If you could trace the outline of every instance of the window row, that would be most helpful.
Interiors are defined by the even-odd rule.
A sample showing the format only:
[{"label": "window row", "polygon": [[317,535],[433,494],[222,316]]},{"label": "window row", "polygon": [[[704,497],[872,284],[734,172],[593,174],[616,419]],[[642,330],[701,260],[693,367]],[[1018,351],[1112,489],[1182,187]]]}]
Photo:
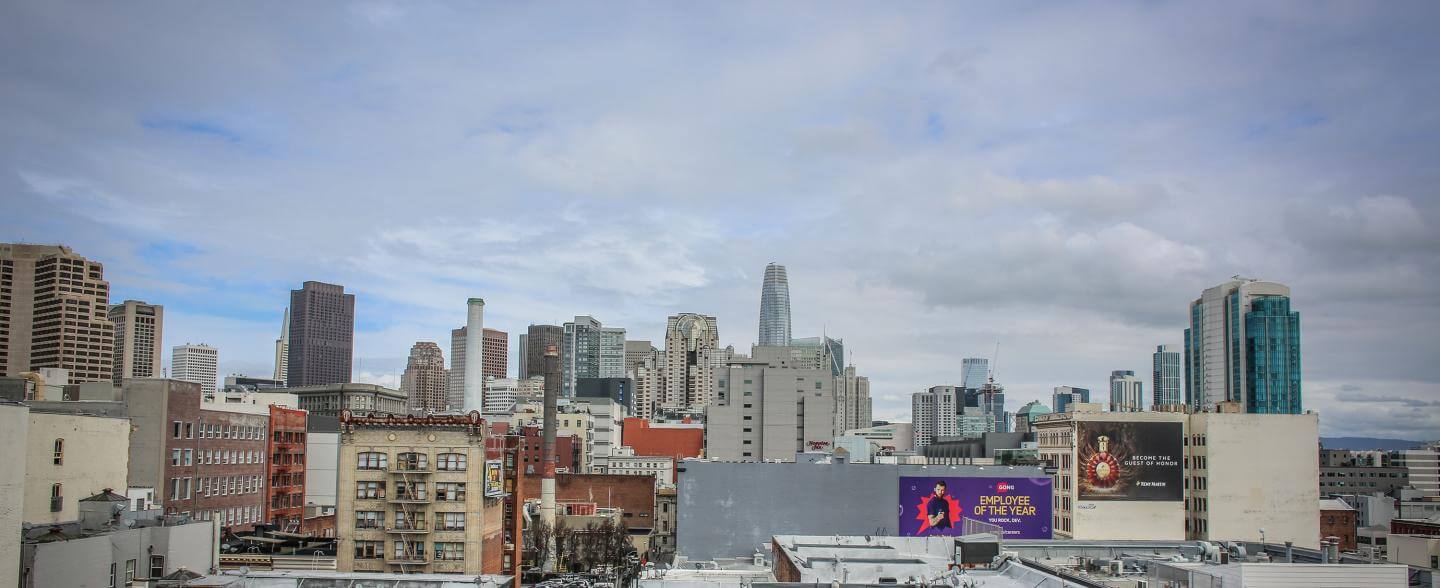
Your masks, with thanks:
[{"label": "window row", "polygon": [[[442,531],[464,531],[466,526],[466,512],[441,512],[435,514],[435,530]],[[422,513],[413,513],[395,512],[390,528],[406,530],[425,530],[426,520]],[[386,517],[384,511],[356,511],[356,528],[376,530],[384,528]]]},{"label": "window row", "polygon": [[171,450],[170,465],[175,466],[210,465],[232,465],[265,464],[265,456],[263,452],[256,450],[199,450],[197,455],[194,449],[177,449]]},{"label": "window row", "polygon": [[[395,469],[400,470],[424,471],[429,469],[429,455],[424,453],[404,452],[395,455]],[[364,470],[382,470],[389,469],[389,453],[368,451],[357,453],[357,469]],[[435,456],[435,468],[442,471],[465,471],[467,467],[467,455],[463,453],[442,453]]]},{"label": "window row", "polygon": [[[389,487],[392,492],[389,496],[396,500],[406,500],[425,501],[430,499],[427,482],[416,482],[394,481]],[[438,501],[464,501],[466,497],[466,484],[455,482],[434,482],[434,499]],[[356,499],[385,499],[387,487],[384,481],[359,481],[357,484]]]},{"label": "window row", "polygon": [[[392,558],[399,560],[426,560],[424,542],[393,541]],[[435,561],[464,561],[464,543],[460,542],[433,542],[434,556]],[[384,541],[355,541],[355,559],[359,560],[382,559],[384,555]]]},{"label": "window row", "polygon": [[205,496],[221,496],[237,494],[251,494],[260,492],[264,490],[261,478],[257,475],[243,475],[239,476],[206,477],[201,479],[200,492]]},{"label": "window row", "polygon": [[196,428],[200,438],[265,440],[266,427],[253,425],[247,426],[218,423],[192,423],[181,421],[172,421],[172,439],[196,439]]}]

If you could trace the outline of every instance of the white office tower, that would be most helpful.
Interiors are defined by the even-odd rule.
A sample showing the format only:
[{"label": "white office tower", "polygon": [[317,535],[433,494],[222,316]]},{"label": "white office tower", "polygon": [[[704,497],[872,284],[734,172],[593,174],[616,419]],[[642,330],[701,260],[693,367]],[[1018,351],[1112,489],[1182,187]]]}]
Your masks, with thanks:
[{"label": "white office tower", "polygon": [[202,344],[196,345],[188,344],[173,347],[170,378],[178,380],[201,384],[204,398],[213,399],[217,390],[218,368],[218,349]]},{"label": "white office tower", "polygon": [[869,381],[867,377],[858,375],[854,365],[845,367],[841,375],[836,378],[836,431],[840,433],[847,431],[871,426],[871,402],[869,390]]},{"label": "white office tower", "polygon": [[1143,382],[1135,374],[1133,370],[1117,370],[1111,372],[1110,381],[1111,392],[1110,407],[1110,412],[1139,412],[1144,410],[1143,395]]},{"label": "white office tower", "polygon": [[912,415],[915,450],[918,452],[933,442],[935,438],[945,436],[955,436],[959,434],[958,426],[959,408],[963,401],[963,393],[954,386],[935,386],[925,391],[912,394]]},{"label": "white office tower", "polygon": [[275,342],[275,355],[273,380],[283,382],[288,382],[288,359],[289,337],[290,311],[287,306],[284,315],[280,336]]},{"label": "white office tower", "polygon": [[480,298],[470,298],[467,303],[467,321],[465,338],[463,411],[484,411],[482,366],[483,360],[483,321],[484,301]]},{"label": "white office tower", "polygon": [[789,346],[791,339],[791,314],[786,267],[772,262],[766,266],[762,287],[762,294],[760,314],[758,346]]}]

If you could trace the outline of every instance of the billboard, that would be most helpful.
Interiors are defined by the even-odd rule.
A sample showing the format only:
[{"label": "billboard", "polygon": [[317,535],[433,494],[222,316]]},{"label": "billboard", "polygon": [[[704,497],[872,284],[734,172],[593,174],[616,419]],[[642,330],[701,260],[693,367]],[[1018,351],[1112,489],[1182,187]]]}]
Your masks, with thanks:
[{"label": "billboard", "polygon": [[919,477],[901,476],[899,480],[899,531],[902,536],[958,536],[963,534],[966,519],[1001,527],[1007,539],[1050,539],[1052,515],[1052,480],[1048,477],[1016,477],[996,478],[974,477]]},{"label": "billboard", "polygon": [[488,497],[500,496],[504,494],[504,486],[502,462],[498,460],[486,460],[485,465],[484,495]]},{"label": "billboard", "polygon": [[1078,500],[1145,501],[1183,501],[1182,424],[1177,422],[1112,422],[1082,421],[1077,424],[1077,455],[1076,472]]}]

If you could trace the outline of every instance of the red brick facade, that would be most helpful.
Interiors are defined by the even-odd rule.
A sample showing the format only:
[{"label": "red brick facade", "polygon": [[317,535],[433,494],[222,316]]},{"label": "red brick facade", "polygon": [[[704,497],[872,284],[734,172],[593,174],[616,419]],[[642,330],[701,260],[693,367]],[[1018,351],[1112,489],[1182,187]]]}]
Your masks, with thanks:
[{"label": "red brick facade", "polygon": [[687,457],[701,457],[704,445],[704,432],[702,428],[652,426],[647,419],[631,417],[624,419],[622,431],[622,445],[633,448],[636,456],[668,456],[674,459],[676,468],[680,466],[683,459]]},{"label": "red brick facade", "polygon": [[1356,510],[1320,510],[1320,529],[1321,539],[1333,536],[1340,539],[1340,551],[1353,551],[1357,549],[1356,531],[1358,522]]},{"label": "red brick facade", "polygon": [[[618,508],[622,510],[622,521],[631,530],[649,530],[654,528],[655,492],[654,477],[611,474],[558,474],[556,478],[556,499],[558,503],[575,502],[592,503],[599,507]],[[524,495],[528,497],[538,497],[540,492],[540,476],[524,476],[521,484]]]},{"label": "red brick facade", "polygon": [[[190,511],[198,518],[205,520],[218,520],[221,526],[235,532],[251,531],[255,523],[264,522],[268,420],[267,416],[200,409],[196,425],[196,447],[193,470],[193,499],[176,503],[180,511]],[[174,422],[176,405],[172,404],[170,421]]]},{"label": "red brick facade", "polygon": [[269,409],[269,420],[270,430],[268,448],[270,459],[268,465],[268,490],[265,505],[265,520],[284,530],[291,531],[298,530],[304,518],[307,411],[271,405]]}]

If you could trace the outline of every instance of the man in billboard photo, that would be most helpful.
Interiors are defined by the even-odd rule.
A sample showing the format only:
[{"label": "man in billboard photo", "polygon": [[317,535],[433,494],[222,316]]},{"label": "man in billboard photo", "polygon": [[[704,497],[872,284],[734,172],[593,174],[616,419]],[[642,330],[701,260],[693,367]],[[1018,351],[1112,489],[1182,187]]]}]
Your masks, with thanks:
[{"label": "man in billboard photo", "polygon": [[950,501],[945,498],[947,487],[945,481],[937,481],[933,490],[933,497],[927,502],[927,519],[929,528],[943,531],[952,528],[950,510],[951,506]]}]

